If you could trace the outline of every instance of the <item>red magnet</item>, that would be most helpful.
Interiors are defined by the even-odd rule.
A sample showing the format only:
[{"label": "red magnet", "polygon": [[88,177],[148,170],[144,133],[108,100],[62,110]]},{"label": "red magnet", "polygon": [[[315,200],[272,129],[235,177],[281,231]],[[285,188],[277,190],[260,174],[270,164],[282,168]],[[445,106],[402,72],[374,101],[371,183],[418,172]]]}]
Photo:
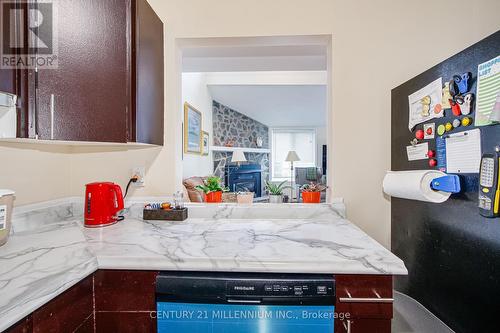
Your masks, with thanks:
[{"label": "red magnet", "polygon": [[450,100],[451,108],[452,108],[452,112],[454,116],[459,116],[463,113],[461,113],[460,105],[452,100]]},{"label": "red magnet", "polygon": [[433,150],[429,150],[427,154],[428,158],[434,158],[436,155],[435,151]]},{"label": "red magnet", "polygon": [[434,167],[437,166],[437,160],[435,159],[430,159],[429,162],[428,161],[430,167]]},{"label": "red magnet", "polygon": [[422,130],[417,130],[415,134],[415,138],[419,140],[423,140],[424,138],[424,131]]}]

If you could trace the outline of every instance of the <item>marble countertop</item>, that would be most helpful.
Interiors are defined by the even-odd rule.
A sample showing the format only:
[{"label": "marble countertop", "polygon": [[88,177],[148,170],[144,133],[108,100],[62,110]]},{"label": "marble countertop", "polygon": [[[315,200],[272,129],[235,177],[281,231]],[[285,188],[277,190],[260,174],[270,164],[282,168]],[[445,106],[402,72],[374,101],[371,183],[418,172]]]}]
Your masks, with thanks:
[{"label": "marble countertop", "polygon": [[98,264],[95,255],[91,252],[83,235],[79,223],[65,223],[63,224],[55,224],[33,231],[17,233],[11,236],[7,244],[0,248],[0,332],[9,327],[52,299],[97,270]]},{"label": "marble countertop", "polygon": [[121,223],[103,229],[88,229],[84,231],[90,248],[96,255],[100,268],[111,269],[197,270],[224,271],[267,272],[357,274],[406,274],[407,272],[401,260],[346,220],[340,218],[332,220],[279,219],[223,219],[191,218],[183,223],[174,222],[144,221],[136,219],[127,219]]},{"label": "marble countertop", "polygon": [[343,204],[339,202],[326,205],[271,205],[267,204],[248,206],[226,205],[193,205],[189,207],[189,219],[183,222],[145,221],[141,218],[142,204],[133,202],[125,212],[126,219],[112,226],[96,229],[87,229],[82,226],[82,203],[79,197],[47,204],[20,208],[15,212],[13,220],[13,233],[7,244],[0,248],[0,331],[10,326],[98,269],[179,270],[353,274],[376,274],[405,275],[407,271],[402,261],[346,219]]}]

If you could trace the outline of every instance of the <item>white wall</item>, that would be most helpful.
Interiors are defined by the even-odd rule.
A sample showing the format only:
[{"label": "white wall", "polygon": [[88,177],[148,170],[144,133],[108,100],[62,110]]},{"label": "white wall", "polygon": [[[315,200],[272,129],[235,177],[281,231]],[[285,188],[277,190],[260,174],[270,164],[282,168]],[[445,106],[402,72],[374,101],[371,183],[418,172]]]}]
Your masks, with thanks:
[{"label": "white wall", "polygon": [[0,143],[0,189],[13,189],[16,193],[16,198],[15,205],[41,201],[55,199],[71,195],[70,184],[70,160],[69,149],[65,147],[44,146],[25,144]]},{"label": "white wall", "polygon": [[[210,134],[210,147],[213,141],[212,132],[213,125],[212,120],[212,103],[213,99],[207,86],[207,75],[204,73],[182,73],[182,103],[187,102],[202,113],[202,129]],[[183,155],[182,172],[182,179],[194,176],[205,176],[213,174],[213,155],[211,151],[208,156],[185,153]],[[183,110],[181,110],[181,117],[183,117]]]},{"label": "white wall", "polygon": [[[126,180],[138,158],[148,166],[145,189],[135,191],[133,195],[159,195],[172,193],[181,183],[182,174],[181,149],[181,122],[179,111],[182,107],[181,88],[181,63],[176,38],[207,37],[311,35],[323,34],[332,35],[333,51],[328,60],[333,63],[333,86],[331,103],[334,111],[329,124],[332,128],[329,144],[330,158],[329,177],[332,182],[333,195],[345,197],[349,218],[385,246],[390,246],[390,202],[382,195],[381,182],[385,171],[390,168],[390,90],[396,86],[499,29],[500,0],[423,0],[419,1],[401,0],[353,0],[349,1],[329,0],[290,1],[286,0],[255,0],[250,2],[241,0],[149,0],[165,23],[165,56],[166,88],[165,147],[136,151],[78,153],[71,157],[70,178],[66,177],[68,170],[66,157],[53,153],[24,153],[15,148],[0,148],[0,188],[6,184],[18,191],[18,204],[81,193],[84,181],[93,178]],[[467,25],[456,34],[449,33],[457,7],[467,13]],[[3,165],[6,160],[10,163],[6,170]],[[45,181],[38,180],[43,174]]]}]

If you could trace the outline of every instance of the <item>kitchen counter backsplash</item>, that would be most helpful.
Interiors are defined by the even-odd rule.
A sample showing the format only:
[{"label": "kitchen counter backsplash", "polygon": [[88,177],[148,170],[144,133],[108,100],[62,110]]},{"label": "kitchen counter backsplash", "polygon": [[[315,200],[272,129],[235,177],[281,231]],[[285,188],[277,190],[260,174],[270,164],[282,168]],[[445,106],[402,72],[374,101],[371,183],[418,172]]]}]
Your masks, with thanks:
[{"label": "kitchen counter backsplash", "polygon": [[[84,208],[84,197],[69,197],[67,198],[59,199],[38,203],[19,206],[15,206],[15,201],[13,212],[11,234],[40,229],[51,225],[77,221],[83,222]],[[142,218],[142,211],[145,202],[155,202],[168,201],[168,198],[155,198],[145,197],[126,201],[126,208],[121,212],[125,217]]]},{"label": "kitchen counter backsplash", "polygon": [[[346,218],[346,210],[342,199],[335,199],[332,204],[319,204],[315,205],[299,204],[268,204],[262,203],[251,205],[223,204],[205,204],[185,203],[189,210],[189,217],[194,218],[225,219],[278,219],[285,218],[300,219],[323,218],[333,215]],[[71,197],[40,203],[27,205],[19,207],[14,207],[11,234],[42,228],[52,225],[79,220],[83,222],[84,202],[83,197]],[[146,202],[156,202],[169,201],[167,197],[157,198],[145,197],[143,198],[134,198],[125,202],[126,208],[120,213],[127,218],[142,219],[143,207]]]},{"label": "kitchen counter backsplash", "polygon": [[[333,214],[346,219],[346,212],[344,203],[340,200],[338,200],[332,204],[319,204],[315,205],[299,204],[270,204],[260,203],[252,205],[224,204],[201,204],[185,203],[188,210],[188,214],[190,218],[225,219],[301,219],[326,218]],[[129,202],[126,209],[122,213],[125,217],[129,217],[137,219],[142,219],[144,203]]]},{"label": "kitchen counter backsplash", "polygon": [[79,219],[83,219],[83,199],[78,197],[71,197],[69,198],[54,200],[46,202],[27,205],[18,207],[14,206],[12,222],[11,234],[20,233],[27,231],[41,229],[51,225],[74,221]]}]

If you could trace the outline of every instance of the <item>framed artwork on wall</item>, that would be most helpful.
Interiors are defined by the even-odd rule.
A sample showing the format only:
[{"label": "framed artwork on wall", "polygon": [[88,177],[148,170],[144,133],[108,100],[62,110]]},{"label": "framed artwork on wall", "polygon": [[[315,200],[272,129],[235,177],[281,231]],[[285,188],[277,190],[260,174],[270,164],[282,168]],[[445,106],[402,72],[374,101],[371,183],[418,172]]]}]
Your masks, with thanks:
[{"label": "framed artwork on wall", "polygon": [[206,156],[209,155],[209,133],[205,131],[203,131],[202,134],[202,155]]},{"label": "framed artwork on wall", "polygon": [[184,153],[202,154],[202,116],[201,112],[196,109],[187,102],[184,105]]}]

